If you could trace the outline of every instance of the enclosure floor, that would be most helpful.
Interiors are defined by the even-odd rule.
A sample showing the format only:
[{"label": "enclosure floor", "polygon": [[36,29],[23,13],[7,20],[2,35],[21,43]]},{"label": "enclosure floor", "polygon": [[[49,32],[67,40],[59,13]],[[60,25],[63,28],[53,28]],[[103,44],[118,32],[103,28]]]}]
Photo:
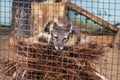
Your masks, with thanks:
[{"label": "enclosure floor", "polygon": [[108,80],[120,80],[120,50],[117,49],[117,47],[111,48],[106,47],[104,48],[106,53],[107,54],[103,57],[101,57],[101,60],[99,66],[98,65],[97,69],[100,73],[106,77],[107,77]]},{"label": "enclosure floor", "polygon": [[[105,47],[106,55],[103,57],[101,57],[100,64],[97,66],[96,67],[99,72],[103,75],[109,79],[107,80],[119,80],[120,78],[120,51],[115,47],[116,48],[111,48]],[[9,35],[0,35],[0,59],[6,60],[4,58],[4,56],[12,57],[13,55],[11,51],[10,53],[9,46],[10,46],[9,43],[10,38]],[[3,74],[0,75],[0,80],[12,80],[12,77],[6,76]],[[3,67],[1,67],[5,64],[0,64],[0,69],[3,70]]]}]

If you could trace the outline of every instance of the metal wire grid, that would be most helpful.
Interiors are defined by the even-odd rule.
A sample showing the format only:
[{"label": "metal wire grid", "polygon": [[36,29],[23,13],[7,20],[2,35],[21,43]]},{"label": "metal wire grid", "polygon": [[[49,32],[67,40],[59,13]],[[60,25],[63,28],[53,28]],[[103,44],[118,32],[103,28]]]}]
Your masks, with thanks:
[{"label": "metal wire grid", "polygon": [[[113,24],[120,21],[118,19],[120,16],[117,11],[119,11],[119,5],[120,3],[116,0],[115,1],[109,0],[108,2],[106,1],[92,0],[94,1],[80,0],[82,1],[76,0],[69,0],[72,2],[76,4],[78,4],[85,9],[88,10],[94,14],[104,19],[108,22],[109,22]],[[106,77],[111,80],[119,80],[120,76],[119,77],[120,71],[120,62],[119,57],[120,59],[119,51],[116,46],[110,49],[106,48],[105,52],[108,54],[103,57],[101,57],[100,64],[96,66],[96,67],[100,73]],[[37,67],[34,69],[37,69],[39,65],[39,67],[44,66],[57,69],[58,68],[62,68],[60,67],[52,66],[48,65],[44,65],[43,62],[39,64],[34,63],[30,63],[29,64],[28,59],[25,61],[19,61],[19,58],[23,57],[24,59],[24,56],[21,56],[17,55],[17,59],[16,62],[21,64],[17,66],[16,67],[16,72],[17,76],[15,76],[15,79],[22,79],[22,75],[24,72],[25,78],[24,76],[23,80],[30,79],[27,77],[32,77],[33,80],[42,79],[50,76],[47,76],[50,73],[54,74],[58,74],[59,71],[47,72],[48,70],[40,69],[41,73],[42,71],[46,71],[46,76],[41,75],[40,73],[32,73],[34,72],[28,73],[28,64],[29,66],[33,66]],[[22,26],[19,28],[17,28],[20,33],[17,33],[17,37],[21,37],[23,38],[22,41],[26,37],[25,34],[21,34],[25,31],[29,31],[26,33],[29,33],[30,29],[30,18],[28,17],[24,17],[24,15],[30,16],[30,7],[31,9],[30,5],[31,1],[30,0],[24,1],[26,0],[13,0],[13,8],[15,8],[17,6],[18,9],[24,9],[25,13],[25,14],[21,15],[23,16],[22,21],[23,19],[23,24],[18,22],[17,26],[18,25]],[[95,23],[89,19],[88,19],[82,15],[76,12],[72,12],[68,14],[71,19],[78,20],[83,20],[83,24],[84,22],[86,27],[85,30],[88,30],[87,26],[88,27],[90,26],[91,31],[94,30],[92,26],[95,25],[98,27],[96,28],[101,28],[101,26],[96,23]],[[2,43],[4,43],[0,49],[2,50],[1,54],[4,54],[4,56],[8,56],[11,55],[6,53],[10,53],[9,50],[11,49],[7,48],[8,52],[6,51],[6,47],[2,47],[5,46],[11,46],[6,44],[8,43],[3,41],[5,41],[6,40],[1,40]],[[74,79],[75,78],[70,76],[76,76],[79,78],[78,80],[81,78],[85,78],[88,80],[89,80],[89,77],[85,76],[86,75],[81,76],[73,75],[74,74],[69,74],[69,72],[62,72],[68,77],[65,77],[65,80]],[[29,53],[28,45],[23,47],[27,47],[28,50],[24,51],[25,50],[17,50],[17,53],[22,52],[26,52],[27,59],[28,58],[30,53],[33,58],[35,57],[38,58],[37,54],[40,54],[36,52],[33,52]],[[48,53],[40,55],[44,55],[48,57],[57,57],[57,55],[51,54],[50,56],[49,51],[51,51],[47,48],[42,48],[44,49],[48,49]],[[44,57],[41,57],[40,59],[45,62],[50,62],[50,64],[52,64],[57,61],[44,59]],[[74,65],[74,63],[66,62],[67,63],[62,62],[58,62],[58,63],[62,63],[62,65],[67,64],[71,64],[73,67]],[[19,21],[20,20],[20,16],[19,15],[16,19],[16,14],[13,14],[14,19],[13,20],[15,19]],[[73,53],[71,57],[75,57],[75,56],[77,53],[74,54]],[[103,15],[106,15],[106,13],[107,12],[108,16],[106,20],[106,17]],[[108,35],[107,39],[108,41],[111,39]],[[23,71],[21,70],[25,68],[26,70],[27,71]],[[1,7],[6,7],[4,8],[8,7],[4,5],[5,6],[0,6]],[[80,23],[76,21],[75,21],[76,24]],[[25,23],[24,19],[28,21]],[[98,40],[96,36],[96,38],[96,43]],[[104,41],[106,38],[102,37]],[[60,57],[62,58],[63,61],[64,59],[64,57]],[[24,66],[22,65],[26,65],[26,67],[22,67]],[[80,69],[75,69],[75,71],[78,70]],[[111,9],[111,6],[115,6],[113,7]],[[19,14],[22,12],[20,11],[18,14]],[[113,13],[111,15],[111,12],[115,12]],[[34,27],[37,27],[33,25],[31,25]],[[90,3],[92,6],[89,6]],[[93,5],[97,5],[96,7],[94,6]],[[94,34],[90,34],[91,36]],[[64,80],[64,78],[60,78],[61,79],[63,79]],[[95,12],[93,11],[98,10]],[[105,10],[108,10],[106,12],[105,11]],[[108,32],[112,33],[111,31]],[[4,77],[0,78],[3,79]],[[107,7],[104,6],[107,5]],[[10,37],[7,38],[10,39]],[[20,46],[19,43],[18,46]],[[101,6],[102,3],[102,8]],[[101,13],[98,12],[100,11]],[[72,14],[73,16],[70,15]],[[41,16],[43,15],[38,15]],[[13,23],[15,24],[14,21]],[[70,51],[65,51],[68,52]],[[9,0],[8,2],[10,2]],[[111,18],[112,16],[112,20]],[[88,26],[87,24],[88,22]],[[19,76],[20,74],[20,78]],[[1,11],[2,13],[2,10]],[[55,17],[55,14],[54,15]],[[24,27],[26,28],[23,28]],[[34,30],[33,31],[34,33]],[[2,69],[3,71],[3,68]],[[59,78],[58,79],[59,80]]]}]

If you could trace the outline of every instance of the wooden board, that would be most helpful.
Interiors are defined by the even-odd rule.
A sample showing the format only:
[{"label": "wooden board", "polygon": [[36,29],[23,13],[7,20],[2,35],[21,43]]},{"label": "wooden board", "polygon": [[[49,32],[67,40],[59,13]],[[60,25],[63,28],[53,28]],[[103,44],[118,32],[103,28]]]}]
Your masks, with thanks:
[{"label": "wooden board", "polygon": [[[98,36],[94,36],[86,35],[81,33],[81,40],[80,44],[84,44],[89,43],[92,41],[98,44],[98,45],[105,46],[106,46],[113,43],[114,39],[114,36],[108,35]],[[65,46],[75,46],[75,38],[76,40],[75,36],[71,37],[70,38],[69,40],[66,44],[65,42]]]},{"label": "wooden board", "polygon": [[115,32],[117,32],[118,28],[104,20],[96,16],[84,9],[68,1],[66,4],[67,7],[79,13],[80,13],[88,18],[92,20],[98,24],[105,27],[110,29],[111,30]]},{"label": "wooden board", "polygon": [[119,42],[120,38],[120,29],[119,29],[115,36],[114,42]]},{"label": "wooden board", "polygon": [[56,19],[58,16],[65,16],[66,12],[65,11],[65,3],[64,2],[60,2],[58,3],[49,4],[35,3],[31,3],[31,25],[34,26],[30,28],[33,28],[30,30],[34,30],[33,33],[33,34],[37,34],[36,35],[40,32],[38,31],[42,31],[43,27],[48,23],[48,21]]},{"label": "wooden board", "polygon": [[[112,44],[114,40],[114,36],[106,35],[102,36],[92,36],[93,41],[100,45],[103,45]],[[90,37],[91,37],[91,36],[90,35]]]},{"label": "wooden board", "polygon": [[114,46],[117,46],[120,50],[120,29],[119,29],[114,38]]}]

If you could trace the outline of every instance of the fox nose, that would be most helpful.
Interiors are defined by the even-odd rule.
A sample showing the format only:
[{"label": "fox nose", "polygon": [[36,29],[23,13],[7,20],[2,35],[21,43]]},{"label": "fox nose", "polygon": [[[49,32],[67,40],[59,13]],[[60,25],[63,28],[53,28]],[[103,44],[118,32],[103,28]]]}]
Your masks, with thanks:
[{"label": "fox nose", "polygon": [[63,50],[63,47],[60,47],[60,50]]},{"label": "fox nose", "polygon": [[56,50],[62,50],[64,48],[62,47],[55,47]]}]

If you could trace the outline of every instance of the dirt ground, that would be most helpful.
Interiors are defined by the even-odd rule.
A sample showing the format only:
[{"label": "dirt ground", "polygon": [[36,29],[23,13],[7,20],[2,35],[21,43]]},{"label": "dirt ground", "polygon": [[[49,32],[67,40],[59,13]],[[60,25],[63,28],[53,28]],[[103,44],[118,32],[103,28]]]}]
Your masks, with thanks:
[{"label": "dirt ground", "polygon": [[[112,48],[106,47],[104,48],[105,50],[106,55],[103,57],[101,57],[100,64],[96,66],[97,69],[100,73],[101,74],[105,76],[105,78],[106,76],[108,80],[120,80],[120,50],[117,49],[117,47]],[[9,42],[10,38],[9,35],[0,35],[0,58],[4,60],[4,56],[12,57],[13,56],[11,51],[10,53],[9,45],[10,46]],[[12,78],[4,75],[5,74],[1,74],[0,76],[0,80],[12,80]],[[5,64],[0,64],[1,72],[3,69],[3,65]]]}]

